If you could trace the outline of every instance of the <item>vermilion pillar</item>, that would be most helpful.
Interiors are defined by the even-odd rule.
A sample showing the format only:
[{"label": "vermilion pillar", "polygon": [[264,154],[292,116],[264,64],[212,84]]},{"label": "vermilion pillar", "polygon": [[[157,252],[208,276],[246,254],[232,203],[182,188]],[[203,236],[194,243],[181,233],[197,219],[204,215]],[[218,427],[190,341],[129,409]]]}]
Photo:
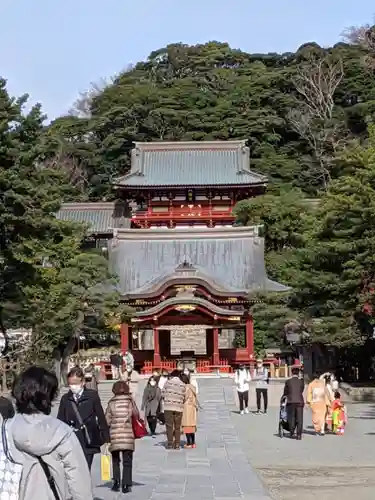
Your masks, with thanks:
[{"label": "vermilion pillar", "polygon": [[219,351],[219,330],[218,328],[214,328],[213,331],[213,365],[219,365],[220,360]]},{"label": "vermilion pillar", "polygon": [[246,321],[246,347],[251,361],[254,357],[254,336],[253,319],[252,317],[248,317]]},{"label": "vermilion pillar", "polygon": [[122,354],[129,350],[129,337],[131,329],[127,323],[123,323],[121,324],[120,335],[120,340],[121,350]]},{"label": "vermilion pillar", "polygon": [[153,329],[154,347],[154,352],[153,363],[154,367],[160,367],[161,361],[160,353],[159,334],[159,330],[156,328]]}]

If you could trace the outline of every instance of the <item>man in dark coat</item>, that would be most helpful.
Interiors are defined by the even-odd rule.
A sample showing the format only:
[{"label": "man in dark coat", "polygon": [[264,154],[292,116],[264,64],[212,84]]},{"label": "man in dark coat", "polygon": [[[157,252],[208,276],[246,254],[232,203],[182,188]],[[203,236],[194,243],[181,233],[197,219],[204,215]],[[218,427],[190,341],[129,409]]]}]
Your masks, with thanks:
[{"label": "man in dark coat", "polygon": [[110,439],[109,434],[109,430],[100,399],[97,391],[86,388],[84,384],[84,374],[81,368],[75,367],[68,373],[69,392],[63,395],[60,402],[57,418],[67,424],[74,429],[82,447],[88,464],[90,469],[92,464],[94,455],[100,452],[100,447],[105,443],[109,443]]},{"label": "man in dark coat", "polygon": [[295,433],[298,440],[302,439],[303,423],[304,397],[303,398],[304,387],[304,383],[303,379],[299,377],[300,369],[297,367],[292,367],[292,377],[286,381],[284,389],[283,397],[286,397],[287,401],[287,407],[288,423],[291,437],[294,437]]}]

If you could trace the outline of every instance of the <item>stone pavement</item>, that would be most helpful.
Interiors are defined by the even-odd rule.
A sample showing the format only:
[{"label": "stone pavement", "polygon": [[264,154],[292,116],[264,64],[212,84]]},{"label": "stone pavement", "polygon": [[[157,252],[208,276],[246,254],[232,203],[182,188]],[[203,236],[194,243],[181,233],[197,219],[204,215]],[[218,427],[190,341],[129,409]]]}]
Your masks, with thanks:
[{"label": "stone pavement", "polygon": [[[163,432],[154,439],[147,437],[136,443],[133,493],[126,498],[137,500],[145,500],[191,498],[195,500],[227,500],[231,499],[274,500],[330,500],[336,496],[342,500],[373,500],[375,495],[375,404],[348,404],[349,422],[345,435],[320,437],[313,435],[309,410],[305,410],[305,432],[302,441],[277,438],[279,402],[283,384],[271,383],[269,387],[270,408],[267,415],[238,415],[236,395],[232,379],[199,379],[200,401],[203,408],[199,415],[196,450],[166,451],[163,445],[165,441],[164,427],[158,429]],[[123,495],[111,493],[109,484],[100,484],[100,459],[96,457],[93,468],[93,479],[96,497],[103,500],[115,500]],[[111,384],[102,384],[99,390],[104,407],[110,396]],[[255,388],[250,390],[250,406],[255,409]],[[270,493],[264,492],[264,484]]]},{"label": "stone pavement", "polygon": [[[197,439],[197,448],[192,450],[168,451],[164,448],[165,440],[164,427],[159,427],[160,434],[156,438],[146,437],[136,443],[134,470],[134,485],[132,494],[128,495],[129,499],[140,500],[166,500],[170,499],[217,500],[241,499],[266,500],[270,499],[257,475],[253,470],[241,445],[231,413],[234,403],[233,382],[229,379],[199,379],[200,402],[204,409],[200,412]],[[97,499],[111,500],[124,496],[110,491],[110,484],[102,484],[100,478],[100,457],[96,457],[93,467],[93,481]],[[100,393],[104,407],[110,395],[110,386],[102,384]]]},{"label": "stone pavement", "polygon": [[[349,422],[344,436],[327,435],[323,437],[314,435],[311,424],[311,412],[305,409],[304,435],[302,441],[289,440],[286,436],[283,440],[276,436],[278,419],[277,394],[281,395],[282,386],[273,386],[273,403],[267,415],[259,415],[252,414],[244,416],[233,413],[232,420],[241,440],[242,446],[250,461],[275,500],[331,500],[336,497],[342,500],[373,500],[375,496],[375,405],[367,404],[347,403]],[[255,402],[255,396],[252,392],[250,400],[253,407]]]}]

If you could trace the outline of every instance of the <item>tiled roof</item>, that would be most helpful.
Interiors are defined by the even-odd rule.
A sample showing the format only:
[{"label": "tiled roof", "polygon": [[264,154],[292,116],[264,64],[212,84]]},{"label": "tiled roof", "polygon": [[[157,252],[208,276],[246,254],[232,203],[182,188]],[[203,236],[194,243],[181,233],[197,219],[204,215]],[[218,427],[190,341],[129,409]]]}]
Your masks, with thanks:
[{"label": "tiled roof", "polygon": [[115,228],[130,227],[130,220],[116,213],[116,208],[115,203],[100,203],[94,203],[66,203],[62,205],[59,211],[56,215],[58,219],[62,220],[78,222],[87,224],[89,227],[89,231],[93,234],[111,234]]},{"label": "tiled roof", "polygon": [[239,291],[247,293],[258,291],[286,291],[288,288],[267,278],[264,260],[264,239],[258,236],[256,228],[248,227],[225,228],[154,229],[126,229],[118,231],[117,238],[113,240],[109,248],[109,257],[112,270],[119,277],[119,291],[124,295],[147,290],[155,286],[155,282],[164,278],[167,274],[174,275],[177,267],[182,263],[189,262],[203,274],[212,278],[215,283],[229,292]]},{"label": "tiled roof", "polygon": [[183,186],[252,185],[263,184],[267,181],[266,177],[255,173],[250,170],[250,163],[249,150],[245,145],[245,141],[215,141],[209,142],[205,141],[197,142],[171,142],[135,143],[135,147],[132,152],[132,164],[130,173],[117,179],[115,184],[119,186]]}]

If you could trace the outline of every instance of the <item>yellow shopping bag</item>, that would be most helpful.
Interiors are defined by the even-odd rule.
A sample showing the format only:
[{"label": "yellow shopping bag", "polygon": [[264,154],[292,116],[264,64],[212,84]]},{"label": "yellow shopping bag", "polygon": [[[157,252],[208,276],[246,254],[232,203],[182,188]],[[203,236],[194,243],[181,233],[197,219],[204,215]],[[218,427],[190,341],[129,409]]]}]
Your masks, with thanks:
[{"label": "yellow shopping bag", "polygon": [[104,481],[110,481],[111,479],[111,462],[110,455],[108,454],[102,454],[101,457],[101,480]]}]

